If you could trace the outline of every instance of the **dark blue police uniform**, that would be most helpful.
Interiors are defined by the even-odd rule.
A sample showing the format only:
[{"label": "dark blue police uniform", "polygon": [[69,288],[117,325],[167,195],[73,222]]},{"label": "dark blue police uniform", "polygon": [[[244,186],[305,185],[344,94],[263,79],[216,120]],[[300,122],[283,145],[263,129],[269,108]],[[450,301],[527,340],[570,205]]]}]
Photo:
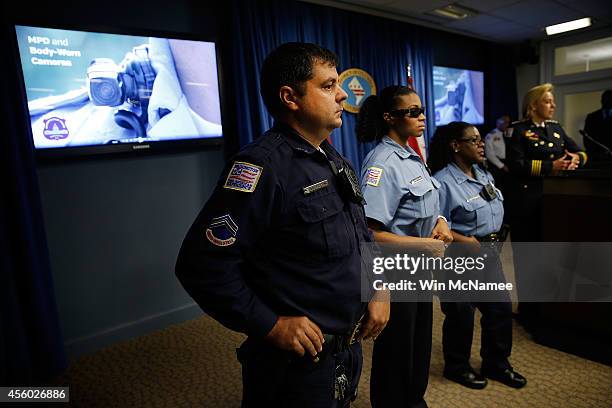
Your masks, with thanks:
[{"label": "dark blue police uniform", "polygon": [[[551,175],[553,161],[565,155],[565,150],[580,155],[580,167],[587,163],[587,155],[566,133],[557,121],[547,119],[541,126],[536,124],[530,118],[522,121],[514,122],[509,127],[513,129],[512,137],[506,147],[506,163],[514,177],[514,181],[508,191],[508,198],[510,202],[508,208],[514,221],[522,225],[513,226],[513,240],[528,241],[539,241],[539,228],[533,228],[540,225],[540,216],[543,187],[543,176]],[[526,227],[524,238],[521,226]]]},{"label": "dark blue police uniform", "polygon": [[512,137],[507,145],[506,163],[514,177],[507,191],[506,209],[512,230],[513,253],[515,273],[519,300],[519,319],[528,330],[537,324],[539,312],[539,303],[526,303],[520,300],[531,298],[529,291],[533,286],[532,279],[540,273],[534,269],[534,263],[530,261],[539,257],[537,246],[515,244],[521,242],[539,242],[542,238],[542,216],[543,176],[551,175],[553,161],[565,155],[565,150],[580,155],[580,167],[587,163],[587,156],[567,134],[557,121],[547,119],[541,126],[528,119],[511,123],[513,130]]},{"label": "dark blue police uniform", "polygon": [[[474,299],[484,301],[441,301],[441,308],[445,315],[443,327],[443,351],[445,362],[445,373],[452,374],[465,372],[471,368],[469,364],[474,328],[474,313],[476,306],[481,312],[482,339],[480,352],[483,370],[503,371],[511,368],[508,360],[512,345],[512,313],[510,299],[508,293],[501,293],[490,299]],[[494,183],[493,175],[476,165],[471,168],[475,178],[468,177],[455,163],[451,163],[433,176],[441,183],[440,196],[440,204],[443,214],[448,220],[452,230],[466,236],[475,236],[481,241],[492,241],[491,234],[497,233],[502,225],[504,214],[502,192],[495,187],[496,197],[487,201],[480,193],[486,185]],[[480,255],[486,258],[486,282],[506,282],[497,248],[483,245]]]},{"label": "dark blue police uniform", "polygon": [[356,390],[361,368],[361,348],[358,342],[346,347],[326,340],[320,361],[315,363],[308,355],[304,357],[275,348],[263,339],[274,326],[278,316],[305,316],[318,325],[323,333],[341,336],[348,333],[364,313],[366,306],[361,300],[361,268],[360,243],[371,240],[362,206],[348,197],[336,174],[338,170],[351,167],[326,140],[321,145],[322,152],[311,145],[288,126],[278,123],[274,127],[237,154],[224,170],[214,192],[189,231],[180,252],[176,268],[177,275],[187,291],[204,311],[230,329],[246,333],[249,337],[237,352],[243,368],[243,406],[335,407],[334,379],[343,373],[352,386],[346,393],[347,401]]}]

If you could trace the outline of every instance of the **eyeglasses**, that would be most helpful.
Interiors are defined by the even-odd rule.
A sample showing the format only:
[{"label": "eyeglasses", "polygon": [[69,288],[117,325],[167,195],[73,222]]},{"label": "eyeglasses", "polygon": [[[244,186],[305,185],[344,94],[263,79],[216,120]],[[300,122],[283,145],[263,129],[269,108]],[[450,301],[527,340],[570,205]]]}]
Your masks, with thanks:
[{"label": "eyeglasses", "polygon": [[417,118],[422,114],[424,114],[426,107],[424,106],[420,106],[422,107],[415,107],[404,109],[400,109],[394,110],[389,112],[390,115],[396,117],[403,117],[407,116],[411,118]]},{"label": "eyeglasses", "polygon": [[476,146],[482,144],[484,144],[484,142],[482,138],[478,138],[474,137],[475,138],[465,138],[459,139],[459,141],[466,142]]}]

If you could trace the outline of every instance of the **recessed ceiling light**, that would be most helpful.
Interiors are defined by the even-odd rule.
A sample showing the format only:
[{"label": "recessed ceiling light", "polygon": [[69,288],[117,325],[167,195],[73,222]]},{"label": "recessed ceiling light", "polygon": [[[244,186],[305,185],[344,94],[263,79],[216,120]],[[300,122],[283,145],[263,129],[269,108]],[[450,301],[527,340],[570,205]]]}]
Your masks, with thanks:
[{"label": "recessed ceiling light", "polygon": [[451,4],[444,7],[432,10],[430,13],[436,15],[457,20],[465,19],[465,18],[479,14],[476,11],[456,4]]},{"label": "recessed ceiling light", "polygon": [[584,18],[580,19],[567,22],[546,27],[546,31],[547,35],[552,35],[583,28],[591,26],[591,18]]}]

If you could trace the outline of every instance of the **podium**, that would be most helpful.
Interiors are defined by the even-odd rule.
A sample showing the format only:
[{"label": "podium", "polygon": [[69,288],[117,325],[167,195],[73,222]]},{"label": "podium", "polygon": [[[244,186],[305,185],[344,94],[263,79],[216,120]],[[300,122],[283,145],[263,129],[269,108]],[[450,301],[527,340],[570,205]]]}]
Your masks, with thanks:
[{"label": "podium", "polygon": [[[612,242],[612,163],[594,167],[567,172],[555,177],[546,177],[543,181],[542,222],[542,241],[547,242]],[[590,302],[588,303],[545,303],[540,305],[539,316],[540,325],[532,332],[535,342],[612,366],[612,303]]]}]

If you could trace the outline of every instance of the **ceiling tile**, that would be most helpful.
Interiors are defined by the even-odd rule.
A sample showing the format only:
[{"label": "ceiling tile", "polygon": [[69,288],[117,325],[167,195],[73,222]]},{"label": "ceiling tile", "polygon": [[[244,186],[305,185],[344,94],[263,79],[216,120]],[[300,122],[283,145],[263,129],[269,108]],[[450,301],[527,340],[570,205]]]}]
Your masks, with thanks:
[{"label": "ceiling tile", "polygon": [[458,0],[457,4],[482,12],[486,12],[490,11],[506,6],[519,2],[521,0],[491,0],[487,1],[479,0]]},{"label": "ceiling tile", "polygon": [[491,12],[491,15],[516,22],[520,25],[541,29],[547,26],[564,22],[584,17],[583,13],[574,10],[563,5],[550,0],[534,1],[525,1],[525,0],[514,4],[497,9]]}]

